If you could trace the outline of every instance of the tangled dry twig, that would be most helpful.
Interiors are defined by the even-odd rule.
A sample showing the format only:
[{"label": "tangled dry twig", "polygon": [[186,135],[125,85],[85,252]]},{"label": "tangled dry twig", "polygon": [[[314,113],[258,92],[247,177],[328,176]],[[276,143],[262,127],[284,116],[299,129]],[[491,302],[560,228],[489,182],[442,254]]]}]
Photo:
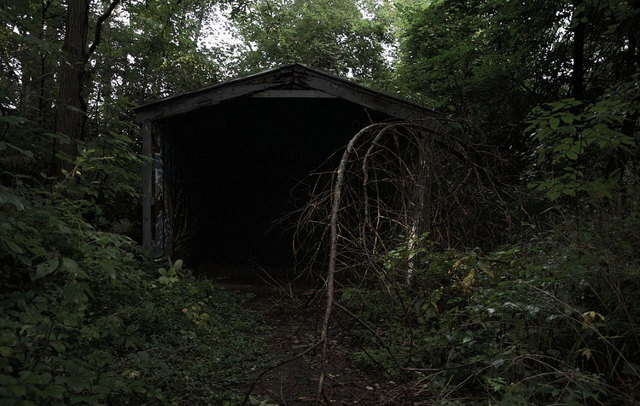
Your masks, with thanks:
[{"label": "tangled dry twig", "polygon": [[[500,194],[490,173],[473,160],[468,146],[455,137],[432,129],[438,126],[417,123],[372,124],[361,130],[350,140],[335,171],[327,183],[325,173],[320,175],[312,188],[312,198],[302,210],[296,233],[296,253],[308,252],[306,268],[313,269],[326,252],[327,263],[325,283],[326,301],[323,322],[318,343],[322,344],[321,366],[316,402],[322,399],[326,370],[328,331],[336,294],[337,273],[365,283],[369,272],[390,278],[391,286],[399,282],[410,283],[414,267],[412,263],[407,264],[406,273],[399,278],[380,269],[380,256],[399,244],[405,244],[411,249],[423,234],[447,246],[468,244],[493,235],[498,224],[476,221],[477,217],[492,211],[505,212],[496,196]],[[483,216],[488,219],[500,216]]]}]

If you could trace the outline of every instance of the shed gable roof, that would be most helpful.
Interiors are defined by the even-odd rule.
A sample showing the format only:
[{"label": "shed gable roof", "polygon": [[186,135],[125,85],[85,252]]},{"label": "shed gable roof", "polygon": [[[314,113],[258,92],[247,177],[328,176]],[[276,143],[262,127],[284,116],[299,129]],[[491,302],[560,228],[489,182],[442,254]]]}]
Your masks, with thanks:
[{"label": "shed gable roof", "polygon": [[340,98],[386,114],[392,117],[405,120],[416,120],[437,117],[437,113],[416,104],[376,91],[342,78],[299,64],[292,64],[220,83],[194,91],[150,102],[134,109],[137,122],[159,120],[214,105],[243,96],[257,97],[322,98]]}]

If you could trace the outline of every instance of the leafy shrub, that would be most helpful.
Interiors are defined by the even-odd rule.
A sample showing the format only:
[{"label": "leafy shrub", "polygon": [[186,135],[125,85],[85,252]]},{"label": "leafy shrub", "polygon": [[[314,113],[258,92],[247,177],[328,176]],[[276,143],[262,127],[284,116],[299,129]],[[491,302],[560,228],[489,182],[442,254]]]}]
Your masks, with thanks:
[{"label": "leafy shrub", "polygon": [[[474,250],[467,252],[439,251],[427,240],[411,249],[402,246],[386,255],[379,275],[383,289],[367,290],[354,288],[343,291],[341,301],[376,329],[377,339],[363,329],[358,334],[365,344],[355,358],[366,365],[378,365],[395,374],[411,379],[415,394],[443,399],[470,399],[455,404],[630,404],[634,402],[640,380],[640,326],[640,305],[637,298],[640,283],[637,251],[639,240],[632,232],[639,224],[636,217],[621,219],[611,219],[604,224],[590,223],[590,229],[575,227],[540,236],[529,243],[509,246],[487,254]],[[390,274],[405,275],[410,261],[415,270],[410,284],[389,284]]]},{"label": "leafy shrub", "polygon": [[[221,404],[235,399],[232,388],[250,373],[247,363],[254,364],[264,349],[254,318],[242,309],[237,299],[214,288],[210,281],[195,279],[182,269],[178,260],[165,269],[156,270],[154,265],[144,262],[138,246],[130,238],[108,231],[110,218],[104,206],[98,204],[103,198],[116,199],[123,195],[136,199],[133,190],[110,184],[104,174],[132,183],[125,172],[111,171],[108,161],[96,151],[85,150],[76,160],[74,169],[64,180],[56,181],[43,175],[6,172],[2,175],[11,186],[0,186],[0,405],[135,404]],[[100,194],[96,181],[105,188]]]}]

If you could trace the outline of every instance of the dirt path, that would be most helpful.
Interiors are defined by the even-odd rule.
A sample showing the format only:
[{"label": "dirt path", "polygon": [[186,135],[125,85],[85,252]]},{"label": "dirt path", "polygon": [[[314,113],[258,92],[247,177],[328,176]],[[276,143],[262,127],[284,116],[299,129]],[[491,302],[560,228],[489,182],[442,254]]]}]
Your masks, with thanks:
[{"label": "dirt path", "polygon": [[[281,360],[293,358],[317,341],[321,310],[318,300],[312,301],[313,290],[296,292],[294,300],[281,291],[266,285],[220,283],[219,287],[235,292],[250,293],[254,297],[246,303],[258,313],[266,325],[273,328],[270,339],[269,354],[275,358]],[[363,371],[354,364],[352,353],[357,348],[344,331],[336,325],[331,329],[329,341],[330,347],[330,355],[327,368],[328,376],[325,385],[325,395],[331,405],[397,405],[390,395],[395,385],[388,378],[376,371]],[[319,350],[314,350],[306,355],[288,363],[266,374],[256,385],[253,392],[259,400],[268,399],[270,403],[286,406],[293,405],[309,405],[314,403],[317,390],[320,362]],[[317,303],[313,306],[304,304],[311,301]]]}]

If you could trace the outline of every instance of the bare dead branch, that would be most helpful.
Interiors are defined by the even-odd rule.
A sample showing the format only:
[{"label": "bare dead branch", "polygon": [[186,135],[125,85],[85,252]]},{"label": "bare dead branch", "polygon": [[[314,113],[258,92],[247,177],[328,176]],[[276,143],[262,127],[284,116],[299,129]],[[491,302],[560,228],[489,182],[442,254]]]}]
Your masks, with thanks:
[{"label": "bare dead branch", "polygon": [[114,9],[117,7],[121,0],[113,0],[109,5],[102,15],[98,18],[95,30],[94,39],[89,48],[86,55],[87,59],[94,53],[101,40],[101,36],[102,30],[104,24],[110,17]]},{"label": "bare dead branch", "polygon": [[380,124],[373,124],[359,131],[350,141],[343,155],[338,168],[335,185],[333,191],[333,199],[331,211],[330,230],[330,253],[326,284],[327,299],[323,323],[321,331],[320,342],[322,343],[321,362],[321,370],[319,379],[318,390],[316,397],[316,403],[319,404],[323,391],[323,387],[326,371],[327,340],[328,330],[334,298],[334,278],[336,266],[338,231],[338,216],[341,200],[342,185],[347,161],[353,152],[355,145],[363,135],[372,129],[380,126]]},{"label": "bare dead branch", "polygon": [[[495,162],[496,169],[501,165],[499,153],[489,147],[468,144],[444,131],[432,131],[426,128],[441,128],[439,123],[424,126],[413,123],[372,124],[358,132],[349,142],[335,171],[316,172],[305,184],[310,193],[309,201],[295,214],[298,218],[293,243],[297,267],[311,272],[321,266],[326,269],[325,280],[326,301],[318,345],[322,344],[321,367],[315,403],[322,401],[326,372],[329,327],[334,305],[361,323],[390,354],[395,363],[399,364],[397,356],[364,321],[348,308],[348,303],[335,303],[336,287],[343,286],[365,289],[372,287],[386,293],[391,302],[402,307],[407,315],[413,303],[400,295],[400,288],[411,284],[411,275],[419,267],[410,260],[389,265],[387,254],[396,247],[412,250],[419,249],[423,235],[444,248],[452,246],[471,247],[494,243],[500,239],[495,227],[507,228],[509,222],[503,196],[505,192],[488,162]],[[413,343],[413,327],[407,325],[407,337]],[[476,221],[480,217],[495,221]]]}]

